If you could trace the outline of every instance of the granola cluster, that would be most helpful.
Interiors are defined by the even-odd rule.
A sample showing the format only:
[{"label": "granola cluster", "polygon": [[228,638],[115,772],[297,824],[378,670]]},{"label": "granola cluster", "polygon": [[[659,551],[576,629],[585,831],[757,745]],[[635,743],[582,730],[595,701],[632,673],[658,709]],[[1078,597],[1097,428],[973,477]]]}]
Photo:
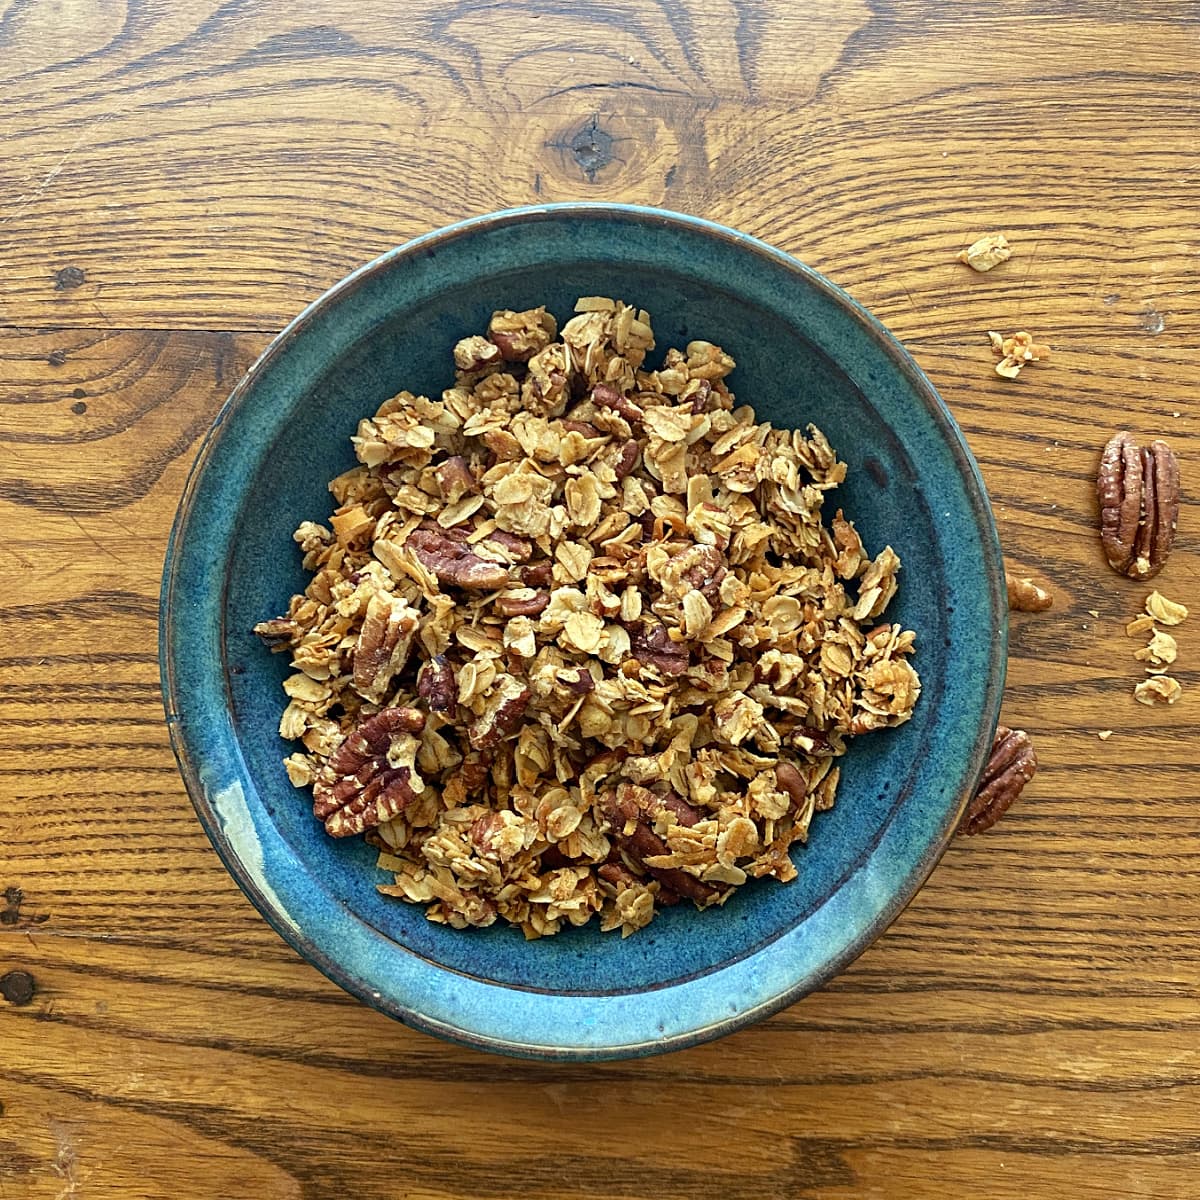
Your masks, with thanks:
[{"label": "granola cluster", "polygon": [[1004,234],[990,234],[979,238],[957,255],[958,260],[978,272],[983,273],[1012,258],[1013,250]]},{"label": "granola cluster", "polygon": [[329,484],[338,505],[327,526],[304,522],[295,534],[313,579],[281,618],[261,622],[255,632],[293,661],[279,733],[302,744],[284,763],[294,786],[312,788],[315,814],[335,838],[365,833],[395,881],[379,891],[426,906],[429,919],[461,928],[508,920],[532,939],[598,917],[603,929],[639,930],[666,904],[718,905],[750,877],[795,878],[789,847],[806,840],[813,813],[832,807],[847,738],[908,720],[921,687],[909,659],[915,635],[881,619],[896,590],[899,559],[889,546],[872,559],[842,511],[822,521],[824,496],[847,471],[819,430],[776,430],[736,402],[725,382],[735,363],[720,347],[700,340],[668,352],[657,370],[644,366],[654,342],[648,314],[617,301],[584,297],[562,330],[544,309],[496,312],[486,332],[454,346],[455,383],[436,400],[401,392],[360,423],[353,441],[360,464]]},{"label": "granola cluster", "polygon": [[1006,337],[994,331],[988,331],[988,339],[999,360],[994,369],[999,376],[1009,379],[1016,379],[1025,365],[1029,362],[1045,361],[1050,355],[1050,347],[1035,343],[1032,335],[1025,331],[1020,331]]}]

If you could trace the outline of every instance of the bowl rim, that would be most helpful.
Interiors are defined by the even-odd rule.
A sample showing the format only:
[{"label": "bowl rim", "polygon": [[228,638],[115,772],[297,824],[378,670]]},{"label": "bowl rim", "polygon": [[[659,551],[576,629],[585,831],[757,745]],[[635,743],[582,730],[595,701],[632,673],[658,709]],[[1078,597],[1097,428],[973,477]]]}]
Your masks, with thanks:
[{"label": "bowl rim", "polygon": [[[508,208],[458,221],[409,240],[364,263],[317,296],[272,339],[239,380],[206,432],[187,476],[166,546],[160,593],[158,653],[165,718],[178,767],[201,824],[226,869],[267,922],[303,958],[360,1001],[412,1027],[459,1044],[518,1057],[574,1061],[601,1060],[666,1053],[712,1040],[774,1014],[822,986],[860,956],[901,914],[930,875],[951,842],[961,814],[985,766],[998,722],[1007,664],[1008,611],[999,538],[982,475],[957,422],[927,376],[897,338],[873,314],[840,287],[802,261],[756,237],[701,217],[649,206],[602,202],[566,202]],[[734,245],[786,269],[840,308],[882,351],[922,402],[956,463],[983,547],[983,569],[988,581],[995,649],[983,690],[982,717],[963,778],[967,781],[937,834],[870,923],[818,969],[805,972],[788,987],[735,1015],[647,1041],[565,1047],[499,1039],[431,1018],[412,1005],[375,991],[279,913],[279,901],[257,882],[232,845],[202,779],[199,748],[190,744],[170,649],[171,631],[178,617],[176,602],[183,536],[195,503],[199,481],[229,418],[247,398],[264,368],[286,353],[291,343],[324,311],[399,262],[461,238],[502,226],[557,218],[632,221],[693,232]],[[433,963],[432,968],[454,974],[453,969]]]}]

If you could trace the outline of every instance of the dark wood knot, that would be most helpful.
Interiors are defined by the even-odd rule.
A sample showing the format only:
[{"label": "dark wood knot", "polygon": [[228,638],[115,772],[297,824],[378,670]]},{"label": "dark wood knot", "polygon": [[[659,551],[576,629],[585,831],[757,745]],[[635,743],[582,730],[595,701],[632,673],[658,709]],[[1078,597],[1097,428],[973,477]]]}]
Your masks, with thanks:
[{"label": "dark wood knot", "polygon": [[55,274],[55,290],[67,290],[79,287],[85,282],[86,276],[84,270],[76,266],[67,266],[58,270]]},{"label": "dark wood knot", "polygon": [[13,970],[0,977],[0,995],[15,1006],[21,1006],[28,1005],[32,1000],[36,991],[36,984],[34,978],[29,972],[21,970]]}]

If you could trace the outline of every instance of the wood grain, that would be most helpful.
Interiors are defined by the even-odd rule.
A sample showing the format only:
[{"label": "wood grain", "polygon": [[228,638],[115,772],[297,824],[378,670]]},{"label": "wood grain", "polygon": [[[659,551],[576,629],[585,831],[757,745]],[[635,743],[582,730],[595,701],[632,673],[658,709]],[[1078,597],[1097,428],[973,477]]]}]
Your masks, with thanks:
[{"label": "wood grain", "polygon": [[[607,1197],[1193,1197],[1200,1172],[1200,791],[1195,766],[1200,640],[1190,621],[1179,630],[1182,701],[1172,709],[1143,709],[1129,698],[1139,672],[1123,629],[1148,590],[1108,572],[1098,549],[1091,486],[1100,444],[1115,427],[1170,438],[1183,464],[1185,502],[1177,548],[1158,586],[1200,610],[1193,467],[1200,451],[1200,200],[1196,129],[1200,24],[1194,5],[1151,0],[1102,12],[1075,0],[955,3],[728,0],[410,2],[402,19],[366,4],[0,0],[0,556],[9,580],[0,617],[0,940],[0,973],[27,972],[36,988],[29,1004],[0,1000],[0,1197],[512,1198]],[[290,952],[243,899],[207,845],[178,779],[162,723],[155,658],[158,573],[173,512],[200,435],[269,334],[353,266],[416,233],[502,205],[569,198],[635,200],[696,212],[766,237],[839,281],[904,339],[956,413],[983,468],[1008,557],[1049,584],[1055,608],[1013,620],[1006,720],[1033,733],[1044,767],[1024,798],[993,833],[954,846],[904,917],[842,977],[786,1013],[719,1043],[648,1062],[568,1067],[503,1062],[442,1045],[361,1008]],[[1025,327],[1055,349],[1012,384],[994,376],[984,331]],[[958,248],[991,229],[1006,232],[1017,255],[985,277],[954,262]]]}]

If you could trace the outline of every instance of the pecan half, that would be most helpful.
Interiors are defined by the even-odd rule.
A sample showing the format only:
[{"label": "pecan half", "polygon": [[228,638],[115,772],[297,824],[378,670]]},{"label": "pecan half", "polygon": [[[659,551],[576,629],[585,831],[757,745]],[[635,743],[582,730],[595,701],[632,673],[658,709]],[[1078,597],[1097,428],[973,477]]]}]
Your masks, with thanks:
[{"label": "pecan half", "polygon": [[512,852],[522,847],[522,835],[519,827],[510,832],[505,814],[492,810],[478,818],[470,827],[468,835],[475,848],[485,857],[496,860],[513,856]]},{"label": "pecan half", "polygon": [[621,445],[614,467],[615,473],[618,479],[623,479],[629,475],[636,469],[641,457],[641,449],[639,444],[636,440],[630,439]]},{"label": "pecan half", "polygon": [[807,782],[799,770],[793,764],[783,761],[779,761],[775,769],[776,779],[779,789],[788,795],[794,807],[798,809],[802,806],[808,795],[808,789]]},{"label": "pecan half", "polygon": [[568,418],[561,421],[561,425],[564,432],[576,432],[589,439],[593,439],[605,436],[591,422]]},{"label": "pecan half", "polygon": [[640,879],[622,863],[618,861],[611,861],[600,866],[597,870],[597,875],[606,882],[619,889],[640,883]]},{"label": "pecan half", "polygon": [[[644,881],[617,858],[609,861],[597,868],[596,873],[598,877],[618,892],[627,887],[640,884]],[[661,908],[674,907],[682,901],[680,895],[659,879],[660,887],[654,903]]]},{"label": "pecan half", "polygon": [[547,587],[553,583],[553,560],[545,559],[536,563],[520,566],[516,573],[521,583],[528,587]]},{"label": "pecan half", "polygon": [[399,733],[421,733],[425,725],[425,715],[418,709],[407,707],[394,707],[385,709],[368,718],[344,740],[328,761],[335,776],[344,776],[353,774],[374,757],[386,754],[392,735]]},{"label": "pecan half", "polygon": [[330,787],[320,780],[314,784],[314,815],[323,820],[327,834],[339,838],[360,834],[400,815],[416,797],[410,785],[412,774],[408,767],[390,768],[384,757],[370,760],[353,778],[341,780]]},{"label": "pecan half", "polygon": [[692,413],[702,413],[710,411],[717,405],[714,399],[714,390],[710,380],[702,378],[692,380],[680,398],[681,403],[691,403]]},{"label": "pecan half", "polygon": [[353,684],[356,691],[367,700],[376,703],[382,701],[395,677],[403,668],[409,656],[414,635],[419,625],[419,614],[403,599],[386,592],[376,592],[369,601],[353,655]]},{"label": "pecan half", "polygon": [[490,753],[469,753],[464,758],[457,770],[451,776],[451,780],[457,776],[466,795],[472,795],[482,791],[489,778],[492,769],[493,757]]},{"label": "pecan half", "polygon": [[254,632],[273,653],[280,652],[289,648],[302,632],[296,622],[287,618],[276,618],[257,623],[253,628]]},{"label": "pecan half", "polygon": [[501,587],[510,580],[507,567],[479,558],[469,545],[442,532],[419,528],[410,534],[406,543],[418,559],[440,582],[466,589],[479,590],[491,590]]},{"label": "pecan half", "polygon": [[1052,607],[1053,601],[1051,595],[1039,586],[1030,577],[1018,577],[1006,571],[1005,575],[1009,608],[1014,611],[1035,612],[1045,611]]},{"label": "pecan half", "polygon": [[660,795],[640,785],[629,783],[621,783],[618,790],[618,795],[622,803],[630,800],[644,816],[654,818],[664,811],[672,813],[680,825],[691,828],[702,819],[701,813],[671,789]]},{"label": "pecan half", "polygon": [[488,337],[499,349],[504,359],[511,362],[524,362],[549,345],[557,330],[555,319],[542,307],[519,312],[505,310],[494,313],[488,328]]},{"label": "pecan half", "polygon": [[668,791],[657,799],[661,808],[674,814],[679,824],[689,828],[697,824],[702,818],[700,811],[674,792]]},{"label": "pecan half", "polygon": [[393,734],[418,734],[424,727],[424,714],[413,708],[397,707],[383,710],[368,719],[345,740],[329,761],[329,775],[313,782],[314,815],[324,822],[326,830],[332,837],[345,837],[361,833],[397,816],[416,798],[411,786],[412,772],[407,766],[392,767],[386,759]]},{"label": "pecan half", "polygon": [[430,710],[453,720],[457,715],[457,682],[452,666],[445,655],[438,655],[425,663],[420,669],[417,679],[417,695],[426,702]]},{"label": "pecan half", "polygon": [[622,394],[617,388],[607,383],[597,383],[592,390],[591,399],[598,405],[611,409],[631,424],[639,424],[645,416],[644,410],[630,399]]},{"label": "pecan half", "polygon": [[494,529],[487,536],[485,540],[493,544],[509,556],[512,561],[518,563],[526,563],[533,553],[533,544],[529,539],[502,529]]},{"label": "pecan half", "polygon": [[686,643],[677,643],[671,640],[665,625],[655,622],[643,626],[631,639],[631,655],[643,664],[656,667],[663,676],[678,676],[684,674],[689,666],[689,653]]},{"label": "pecan half", "polygon": [[996,732],[990,757],[975,795],[966,807],[958,827],[958,833],[973,835],[989,829],[1003,816],[1036,772],[1038,763],[1031,739],[1025,731],[999,726]]},{"label": "pecan half", "polygon": [[[650,828],[633,796],[627,789],[633,785],[623,785],[619,793],[607,793],[602,801],[602,808],[611,825],[611,836],[618,847],[650,875],[680,895],[702,905],[711,901],[719,893],[715,887],[677,868],[649,867],[645,865],[644,859],[671,853],[667,843]],[[624,832],[632,822],[633,828],[631,833]]]},{"label": "pecan half", "polygon": [[727,574],[727,569],[724,556],[716,547],[705,545],[698,545],[686,553],[691,564],[682,574],[682,578],[690,587],[700,591],[712,604],[717,602],[721,583]]},{"label": "pecan half", "polygon": [[1146,448],[1139,448],[1131,433],[1120,432],[1110,439],[1103,452],[1097,479],[1101,541],[1109,564],[1113,569],[1134,579],[1145,580],[1157,574],[1167,559],[1173,543],[1179,511],[1179,466],[1174,453],[1164,441],[1156,440]]},{"label": "pecan half", "polygon": [[536,591],[531,595],[527,596],[515,595],[502,595],[496,598],[495,607],[500,614],[507,617],[520,616],[535,616],[539,614],[548,606],[550,599],[549,594],[544,591]]},{"label": "pecan half", "polygon": [[452,505],[465,495],[477,492],[477,483],[466,459],[461,456],[451,456],[435,467],[435,474],[443,499]]},{"label": "pecan half", "polygon": [[571,679],[562,674],[558,676],[558,683],[568,691],[576,695],[585,695],[595,691],[595,681],[589,671],[585,667],[581,667],[576,670],[575,678]]},{"label": "pecan half", "polygon": [[505,738],[515,731],[531,698],[531,691],[512,675],[502,677],[487,700],[484,712],[468,729],[468,738],[472,747],[480,751],[492,750]]}]

